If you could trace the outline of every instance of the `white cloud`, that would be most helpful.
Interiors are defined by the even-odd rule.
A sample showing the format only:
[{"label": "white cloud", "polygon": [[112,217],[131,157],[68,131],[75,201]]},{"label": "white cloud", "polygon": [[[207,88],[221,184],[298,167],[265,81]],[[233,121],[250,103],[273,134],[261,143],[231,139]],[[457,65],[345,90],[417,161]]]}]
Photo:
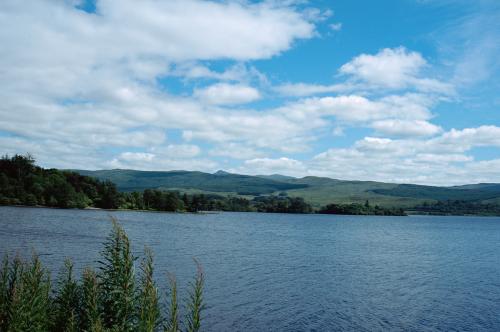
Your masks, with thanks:
[{"label": "white cloud", "polygon": [[429,68],[430,66],[420,53],[409,51],[403,47],[392,49],[386,48],[373,55],[369,54],[361,54],[340,67],[339,72],[346,80],[340,83],[325,85],[301,83],[289,83],[276,86],[274,89],[282,95],[298,97],[326,93],[347,93],[355,91],[377,91],[381,89],[394,90],[401,90],[408,89],[429,94],[444,96],[455,96],[455,90],[453,85],[434,78],[426,77],[424,70]]},{"label": "white cloud", "polygon": [[444,94],[453,94],[453,88],[450,84],[434,79],[421,77],[421,71],[429,65],[420,53],[409,51],[402,47],[393,49],[387,48],[383,49],[374,55],[366,54],[361,54],[342,66],[340,69],[340,73],[351,76],[352,80],[367,84],[369,88],[375,88],[380,87],[392,89],[402,89],[411,87],[421,91]]},{"label": "white cloud", "polygon": [[288,83],[274,87],[274,90],[285,96],[292,96],[299,97],[326,93],[339,92],[345,90],[345,86],[340,84],[332,85],[304,84],[306,83]]},{"label": "white cloud", "polygon": [[434,100],[425,95],[417,94],[407,94],[403,95],[390,95],[374,100],[358,95],[344,95],[333,97],[319,97],[308,98],[295,103],[292,103],[279,109],[279,112],[296,121],[302,121],[307,119],[312,124],[316,123],[318,126],[322,124],[321,118],[327,116],[335,116],[339,120],[348,123],[368,123],[372,121],[386,119],[425,120],[433,117],[429,109],[434,103]]},{"label": "white cloud", "polygon": [[358,141],[351,148],[334,148],[318,154],[307,164],[308,173],[321,176],[328,176],[342,179],[365,180],[373,180],[402,183],[415,183],[437,185],[448,185],[484,182],[500,182],[500,173],[495,168],[499,163],[499,159],[475,161],[472,156],[465,154],[476,147],[485,146],[500,147],[499,134],[500,128],[495,126],[483,126],[475,128],[468,128],[461,130],[451,130],[431,139],[395,139],[368,137]]},{"label": "white cloud", "polygon": [[261,96],[258,90],[249,86],[238,84],[217,83],[202,89],[198,89],[194,91],[194,96],[209,104],[218,105],[226,105],[243,104],[258,100]]},{"label": "white cloud", "polygon": [[200,153],[200,148],[195,145],[180,144],[180,145],[170,144],[166,146],[159,146],[149,149],[149,152],[122,152],[105,165],[107,167],[132,169],[151,170],[169,170],[174,169],[197,170],[202,170],[211,172],[217,168],[217,163],[211,160],[201,158],[197,158]]},{"label": "white cloud", "polygon": [[261,84],[267,85],[268,81],[267,76],[254,67],[240,62],[222,71],[215,71],[204,65],[198,63],[188,62],[177,64],[169,74],[189,80],[208,79],[243,83],[247,83],[255,82]]},{"label": "white cloud", "polygon": [[426,121],[422,120],[382,120],[373,122],[371,126],[379,133],[384,135],[405,137],[432,136],[442,131],[442,128]]},{"label": "white cloud", "polygon": [[154,147],[150,149],[154,153],[162,155],[166,157],[176,159],[189,158],[193,158],[197,156],[201,153],[201,149],[197,145],[187,144],[170,144],[164,147],[160,146],[158,147]]},{"label": "white cloud", "polygon": [[119,159],[123,161],[130,162],[151,162],[155,157],[155,155],[150,153],[129,152],[125,152],[120,154]]},{"label": "white cloud", "polygon": [[[118,146],[148,147],[162,144],[165,138],[165,130],[174,129],[197,132],[211,131],[213,136],[238,137],[234,123],[248,123],[253,127],[260,127],[265,119],[256,112],[234,117],[228,134],[225,125],[219,125],[231,111],[215,111],[213,122],[206,124],[206,105],[184,98],[171,95],[155,82],[157,78],[176,73],[177,64],[196,63],[202,60],[221,59],[243,60],[267,58],[287,50],[296,39],[314,37],[314,23],[293,6],[267,3],[184,1],[125,1],[98,0],[96,15],[74,8],[69,2],[43,0],[22,2],[7,0],[0,2],[0,39],[2,43],[2,52],[0,56],[0,99],[0,130],[38,140],[51,139],[61,144],[82,143],[90,150]],[[256,69],[242,65],[236,65],[220,73],[193,68],[194,75],[213,75],[217,79],[243,81],[246,75],[266,80]],[[225,98],[231,102],[242,102],[257,99],[258,91],[240,84]],[[243,138],[251,137],[249,132]]]},{"label": "white cloud", "polygon": [[141,156],[130,156],[122,154],[105,164],[105,168],[133,169],[140,170],[153,170],[157,171],[174,170],[183,170],[212,172],[216,170],[218,166],[218,164],[212,160],[206,159],[186,159],[164,158],[154,155],[151,159],[145,158],[141,158]]},{"label": "white cloud", "polygon": [[260,158],[265,156],[264,152],[253,147],[248,146],[244,144],[231,142],[230,143],[220,144],[214,148],[209,151],[209,155],[214,156],[224,157],[228,157],[236,159],[249,159]]},{"label": "white cloud", "polygon": [[99,0],[97,4],[98,16],[104,19],[105,28],[112,28],[125,39],[117,38],[112,45],[119,42],[120,50],[132,46],[140,53],[164,54],[173,59],[201,59],[228,58],[245,60],[252,59],[267,58],[289,48],[295,38],[311,38],[314,32],[314,26],[300,14],[289,7],[282,7],[265,3],[250,4],[241,2],[214,2],[194,0],[170,1],[161,1],[145,0],[140,2],[128,0],[118,2],[111,0]]},{"label": "white cloud", "polygon": [[431,145],[438,147],[443,150],[445,149],[457,151],[466,151],[474,147],[489,146],[500,147],[500,127],[491,125],[486,125],[474,128],[467,128],[460,130],[452,129],[441,136],[430,141]]},{"label": "white cloud", "polygon": [[430,163],[439,163],[443,164],[459,162],[467,162],[475,160],[470,156],[459,154],[438,154],[425,153],[421,154],[417,154],[414,159],[415,162]]},{"label": "white cloud", "polygon": [[348,63],[344,64],[340,69],[341,73],[351,75],[358,79],[371,83],[392,88],[397,88],[406,86],[412,80],[414,76],[418,74],[422,67],[426,65],[426,62],[420,54],[416,52],[409,52],[403,48],[395,49],[384,49],[375,55],[363,54],[356,57]]}]

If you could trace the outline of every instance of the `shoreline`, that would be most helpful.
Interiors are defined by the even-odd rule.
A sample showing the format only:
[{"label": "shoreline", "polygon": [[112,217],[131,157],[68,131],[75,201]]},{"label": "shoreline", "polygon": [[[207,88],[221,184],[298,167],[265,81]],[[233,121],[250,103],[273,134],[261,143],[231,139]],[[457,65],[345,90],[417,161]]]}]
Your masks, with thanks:
[{"label": "shoreline", "polygon": [[302,215],[327,215],[350,216],[360,216],[391,217],[421,216],[432,216],[455,217],[488,217],[499,218],[500,215],[463,214],[427,213],[414,213],[417,211],[405,211],[407,215],[388,215],[366,214],[345,214],[323,213],[295,213],[273,212],[243,211],[200,211],[196,212],[182,211],[165,211],[155,210],[133,209],[107,209],[94,207],[78,208],[68,208],[54,207],[39,205],[0,205],[0,207],[29,208],[57,209],[62,210],[95,211],[137,212],[154,213],[181,214],[194,214],[201,215],[212,214],[229,213],[233,212],[238,213],[249,213],[272,214],[281,213],[279,214]]}]

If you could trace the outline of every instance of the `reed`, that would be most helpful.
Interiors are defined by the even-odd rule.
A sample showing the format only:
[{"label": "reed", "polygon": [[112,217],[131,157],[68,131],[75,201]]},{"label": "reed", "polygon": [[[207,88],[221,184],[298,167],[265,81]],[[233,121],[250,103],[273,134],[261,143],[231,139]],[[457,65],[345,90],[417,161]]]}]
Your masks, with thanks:
[{"label": "reed", "polygon": [[164,332],[176,332],[180,331],[179,324],[177,293],[177,285],[176,278],[172,273],[168,274],[170,290],[169,291],[170,302],[168,314],[168,318],[167,323],[164,329]]},{"label": "reed", "polygon": [[73,274],[73,263],[68,259],[67,259],[61,272],[60,273],[58,281],[58,288],[55,294],[53,308],[54,316],[52,330],[58,332],[64,332],[77,331],[77,326],[79,326],[78,318],[80,309],[80,300],[81,298],[79,286],[76,281]]},{"label": "reed", "polygon": [[153,332],[160,326],[161,315],[159,305],[159,294],[153,276],[153,256],[152,252],[149,248],[145,248],[145,256],[141,264],[141,271],[142,273],[140,283],[140,291],[138,301],[139,318],[137,331],[144,332]]},{"label": "reed", "polygon": [[102,315],[99,297],[101,293],[96,273],[92,268],[86,268],[83,273],[82,284],[82,290],[81,294],[82,298],[81,309],[80,316],[81,314],[81,327],[84,331],[93,332],[99,332],[104,331],[102,320]]},{"label": "reed", "polygon": [[190,301],[188,304],[189,312],[187,318],[188,325],[187,332],[196,332],[200,330],[201,324],[201,313],[204,308],[203,298],[204,276],[202,268],[200,263],[195,259],[194,260],[197,266],[197,271],[196,276],[194,280],[191,285],[191,290],[189,295]]},{"label": "reed", "polygon": [[106,240],[98,263],[97,272],[91,268],[85,268],[79,281],[74,276],[73,262],[66,260],[53,289],[49,274],[35,253],[30,261],[24,261],[18,257],[11,260],[6,255],[0,266],[0,332],[33,331],[37,332],[52,331],[60,332],[83,331],[89,332],[136,331],[152,332],[157,331],[181,332],[181,330],[192,332],[201,330],[201,313],[204,307],[202,296],[204,280],[203,272],[200,265],[196,260],[197,272],[190,289],[184,330],[183,324],[179,319],[179,311],[177,285],[175,278],[170,274],[168,280],[170,288],[166,315],[162,316],[161,308],[162,304],[154,276],[154,263],[152,250],[146,248],[140,266],[138,275],[135,274],[136,257],[132,254],[131,245],[126,233],[116,220],[112,220],[112,230]]},{"label": "reed", "polygon": [[50,306],[51,302],[50,295],[50,289],[51,285],[49,276],[47,272],[43,267],[38,257],[34,254],[30,262],[22,262],[19,260],[15,260],[11,270],[13,274],[12,278],[11,292],[9,302],[9,317],[7,331],[47,331],[50,327]]},{"label": "reed", "polygon": [[134,261],[135,259],[131,251],[130,242],[122,227],[121,228],[115,219],[112,220],[113,227],[112,230],[105,243],[99,268],[100,272],[98,275],[102,289],[102,296],[104,313],[103,318],[105,327],[111,329],[116,329],[123,332],[134,331],[136,316],[135,293],[136,289],[135,280]]}]

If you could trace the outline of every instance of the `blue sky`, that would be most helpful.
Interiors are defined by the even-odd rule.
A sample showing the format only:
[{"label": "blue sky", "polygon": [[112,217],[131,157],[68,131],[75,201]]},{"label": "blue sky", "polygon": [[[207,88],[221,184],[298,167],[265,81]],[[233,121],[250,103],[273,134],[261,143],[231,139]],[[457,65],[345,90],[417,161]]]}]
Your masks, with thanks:
[{"label": "blue sky", "polygon": [[499,1],[395,0],[373,1],[231,1],[171,0],[117,1],[40,0],[26,1],[7,0],[0,3],[0,85],[0,148],[4,154],[31,152],[44,167],[96,169],[123,168],[150,170],[186,169],[213,172],[219,169],[246,174],[278,173],[295,176],[313,175],[344,179],[447,185],[480,182],[500,182],[500,5]]}]

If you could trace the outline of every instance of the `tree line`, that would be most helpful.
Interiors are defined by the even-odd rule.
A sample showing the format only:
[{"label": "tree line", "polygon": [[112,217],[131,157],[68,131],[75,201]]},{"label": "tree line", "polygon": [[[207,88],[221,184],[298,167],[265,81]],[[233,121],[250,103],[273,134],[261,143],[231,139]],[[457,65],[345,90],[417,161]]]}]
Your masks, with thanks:
[{"label": "tree line", "polygon": [[319,210],[318,213],[323,214],[334,214],[357,215],[372,215],[395,216],[405,216],[406,214],[403,208],[389,207],[381,207],[377,205],[370,205],[369,201],[366,201],[365,204],[354,203],[350,204],[329,204]]},{"label": "tree line", "polygon": [[413,208],[412,210],[420,214],[443,215],[472,215],[495,216],[500,216],[500,205],[492,203],[483,203],[476,201],[450,200],[445,201],[431,202],[426,202]]}]

